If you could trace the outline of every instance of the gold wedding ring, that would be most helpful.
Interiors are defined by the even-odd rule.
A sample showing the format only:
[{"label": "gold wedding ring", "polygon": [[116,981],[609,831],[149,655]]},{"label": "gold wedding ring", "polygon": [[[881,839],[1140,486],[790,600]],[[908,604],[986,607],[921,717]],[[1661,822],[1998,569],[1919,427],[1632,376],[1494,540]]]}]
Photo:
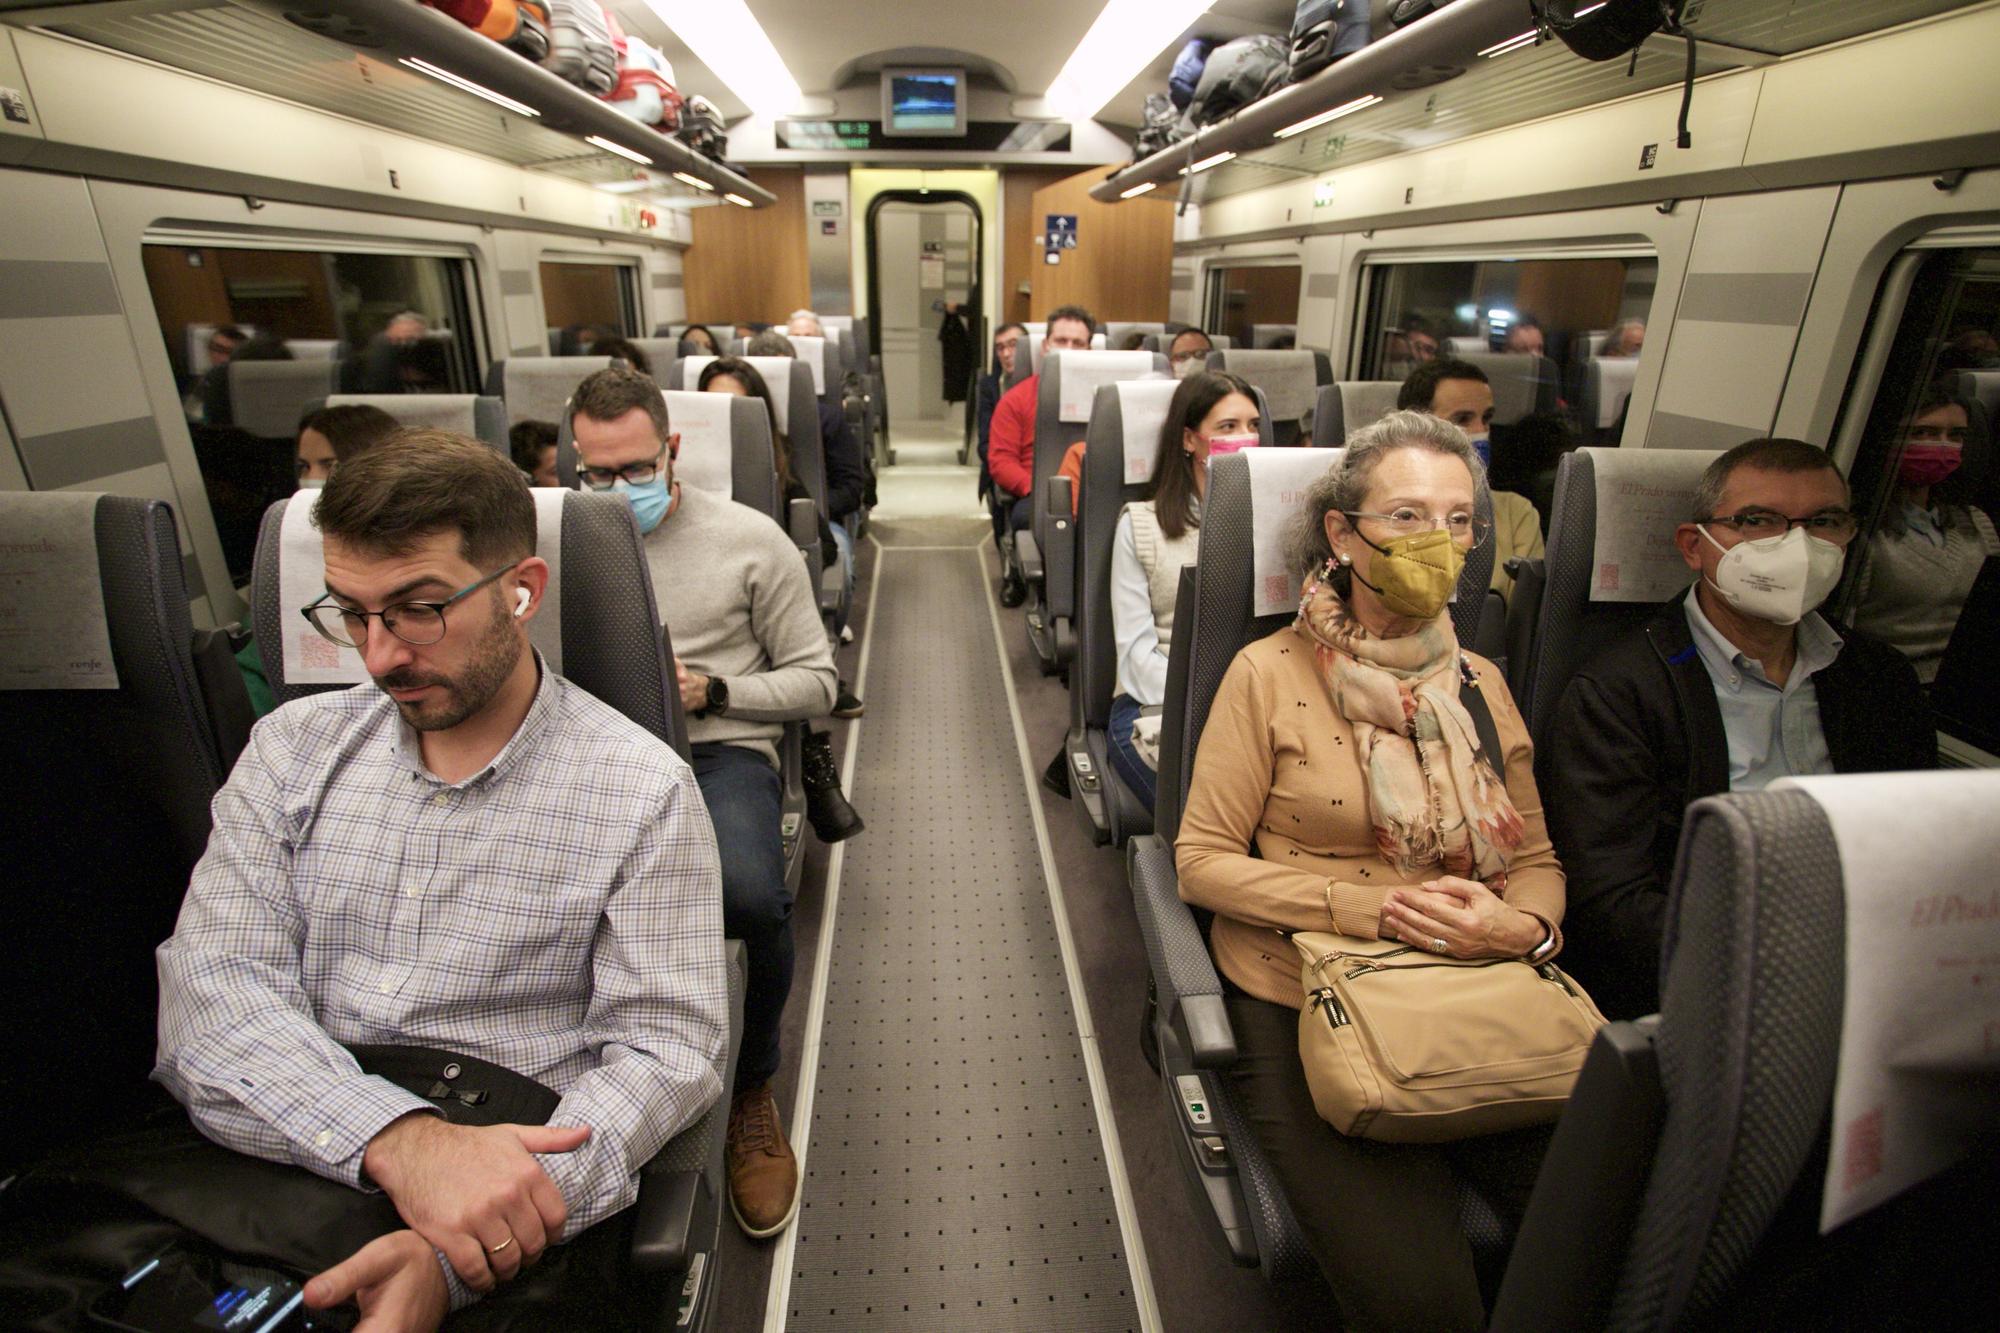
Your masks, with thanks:
[{"label": "gold wedding ring", "polygon": [[511,1236],[498,1245],[490,1248],[487,1252],[491,1255],[497,1255],[511,1246],[515,1243],[515,1238]]}]

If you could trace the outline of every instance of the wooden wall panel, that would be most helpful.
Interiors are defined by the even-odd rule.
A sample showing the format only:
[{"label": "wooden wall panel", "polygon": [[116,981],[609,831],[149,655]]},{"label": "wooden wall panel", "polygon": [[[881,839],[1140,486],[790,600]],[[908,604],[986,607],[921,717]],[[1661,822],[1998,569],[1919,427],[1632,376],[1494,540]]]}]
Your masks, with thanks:
[{"label": "wooden wall panel", "polygon": [[1108,205],[1091,199],[1087,191],[1104,177],[1101,168],[1089,169],[1034,191],[1029,222],[1038,232],[1047,214],[1075,214],[1078,218],[1078,246],[1053,267],[1042,262],[1039,241],[1034,255],[1031,305],[1038,320],[1056,305],[1078,304],[1092,312],[1099,320],[1163,321],[1169,316],[1173,234],[1173,201],[1144,198]]},{"label": "wooden wall panel", "polygon": [[1039,189],[1067,178],[1071,173],[1067,167],[1012,167],[1003,173],[1004,211],[1003,253],[1004,257],[1003,298],[998,306],[1002,322],[1025,322],[1039,319],[1047,312],[1032,305],[1031,293],[1019,290],[1024,282],[1031,286],[1042,263],[1041,235],[1043,220],[1033,214],[1034,195]]},{"label": "wooden wall panel", "polygon": [[[143,261],[163,340],[177,375],[187,375],[185,326],[195,323],[224,324],[231,322],[231,312],[221,270],[214,250],[148,244],[142,248]],[[190,263],[190,256],[199,259],[199,266]]]},{"label": "wooden wall panel", "polygon": [[717,323],[728,320],[782,321],[791,310],[811,305],[811,288],[807,241],[808,216],[801,168],[764,168],[745,172],[749,178],[776,196],[777,204],[755,211],[724,204],[692,210],[691,243],[683,264],[688,318],[692,322]]}]

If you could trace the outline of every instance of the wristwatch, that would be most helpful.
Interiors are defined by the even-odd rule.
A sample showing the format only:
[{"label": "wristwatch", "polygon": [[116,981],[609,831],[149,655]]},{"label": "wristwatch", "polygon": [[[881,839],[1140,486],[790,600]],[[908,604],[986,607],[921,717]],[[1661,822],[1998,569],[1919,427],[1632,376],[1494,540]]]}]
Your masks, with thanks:
[{"label": "wristwatch", "polygon": [[1523,960],[1531,965],[1538,965],[1553,953],[1557,940],[1557,934],[1553,926],[1543,922],[1546,933],[1544,940],[1531,951],[1523,956]]},{"label": "wristwatch", "polygon": [[712,675],[708,678],[704,707],[700,710],[700,715],[706,717],[723,715],[728,707],[729,693],[726,681],[722,677]]}]

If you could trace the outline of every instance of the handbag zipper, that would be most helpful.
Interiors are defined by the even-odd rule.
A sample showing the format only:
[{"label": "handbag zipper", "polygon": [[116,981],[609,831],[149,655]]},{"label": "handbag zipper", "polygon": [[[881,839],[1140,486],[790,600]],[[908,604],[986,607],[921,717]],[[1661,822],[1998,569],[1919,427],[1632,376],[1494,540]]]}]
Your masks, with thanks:
[{"label": "handbag zipper", "polygon": [[1309,1004],[1324,1014],[1330,1028],[1336,1029],[1349,1023],[1349,1018],[1331,988],[1321,988],[1311,992]]}]

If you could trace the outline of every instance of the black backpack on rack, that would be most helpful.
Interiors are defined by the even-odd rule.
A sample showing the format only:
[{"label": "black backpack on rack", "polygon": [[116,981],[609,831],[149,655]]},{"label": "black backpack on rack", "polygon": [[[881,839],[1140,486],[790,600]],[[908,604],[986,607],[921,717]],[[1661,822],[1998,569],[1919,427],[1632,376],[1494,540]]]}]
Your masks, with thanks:
[{"label": "black backpack on rack", "polygon": [[1186,133],[1216,123],[1260,98],[1285,68],[1287,48],[1283,38],[1259,34],[1235,39],[1216,49],[1208,58],[1200,81],[1180,127]]},{"label": "black backpack on rack", "polygon": [[1371,39],[1370,0],[1297,0],[1289,50],[1287,82],[1293,84],[1301,82],[1341,59],[1367,46]]},{"label": "black backpack on rack", "polygon": [[1168,94],[1154,93],[1145,99],[1142,125],[1136,137],[1134,147],[1136,156],[1144,158],[1169,146],[1179,138],[1177,130],[1181,117]]},{"label": "black backpack on rack", "polygon": [[724,120],[718,108],[708,98],[697,95],[688,99],[682,108],[680,122],[676,135],[689,149],[720,162],[726,153],[727,139]]}]

